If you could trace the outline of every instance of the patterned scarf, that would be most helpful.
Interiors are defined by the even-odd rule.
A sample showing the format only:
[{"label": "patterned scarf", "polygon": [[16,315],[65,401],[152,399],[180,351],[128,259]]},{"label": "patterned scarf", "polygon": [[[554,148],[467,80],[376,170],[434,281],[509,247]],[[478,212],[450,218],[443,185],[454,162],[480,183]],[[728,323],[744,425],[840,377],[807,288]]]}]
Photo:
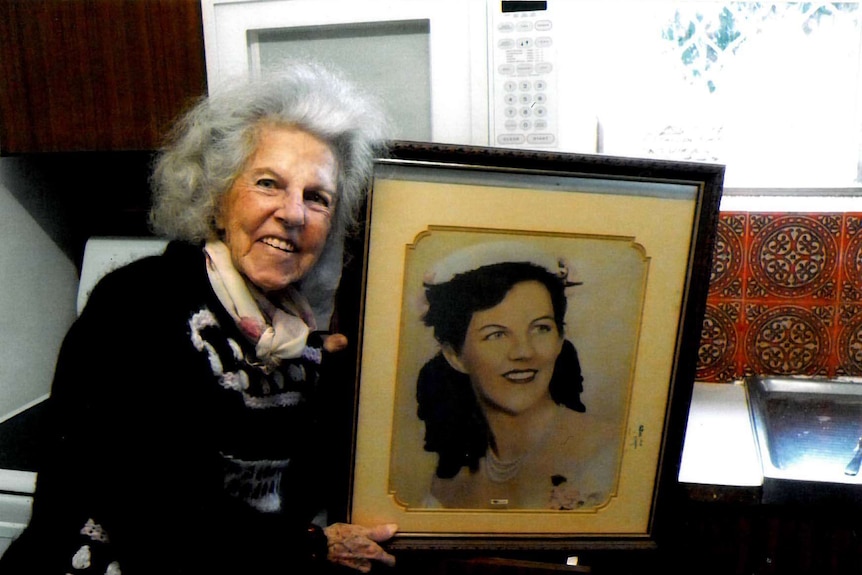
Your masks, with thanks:
[{"label": "patterned scarf", "polygon": [[241,275],[233,264],[229,249],[222,241],[208,241],[204,248],[207,255],[207,269],[210,282],[221,303],[230,314],[240,329],[256,346],[256,356],[268,369],[274,369],[282,360],[299,357],[305,348],[307,336],[316,326],[311,306],[298,291],[288,286],[280,295],[278,302],[274,303]]}]

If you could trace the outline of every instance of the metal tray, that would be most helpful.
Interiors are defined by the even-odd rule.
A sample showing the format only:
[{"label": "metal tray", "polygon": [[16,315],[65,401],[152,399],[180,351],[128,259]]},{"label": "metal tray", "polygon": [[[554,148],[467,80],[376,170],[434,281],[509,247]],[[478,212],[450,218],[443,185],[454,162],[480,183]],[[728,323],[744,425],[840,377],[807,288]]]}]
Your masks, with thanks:
[{"label": "metal tray", "polygon": [[862,484],[862,378],[823,379],[819,378],[768,376],[753,376],[745,380],[753,428],[765,478],[852,484]]}]

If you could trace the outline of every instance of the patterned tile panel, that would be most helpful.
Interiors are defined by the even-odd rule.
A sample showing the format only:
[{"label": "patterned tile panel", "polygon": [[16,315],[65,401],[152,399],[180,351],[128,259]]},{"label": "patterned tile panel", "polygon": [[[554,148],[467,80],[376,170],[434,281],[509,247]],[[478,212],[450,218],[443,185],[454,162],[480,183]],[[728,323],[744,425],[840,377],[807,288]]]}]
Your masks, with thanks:
[{"label": "patterned tile panel", "polygon": [[697,373],[698,381],[730,382],[752,374],[779,375],[862,376],[862,213],[749,213],[721,212],[719,221],[707,307],[700,344]]}]

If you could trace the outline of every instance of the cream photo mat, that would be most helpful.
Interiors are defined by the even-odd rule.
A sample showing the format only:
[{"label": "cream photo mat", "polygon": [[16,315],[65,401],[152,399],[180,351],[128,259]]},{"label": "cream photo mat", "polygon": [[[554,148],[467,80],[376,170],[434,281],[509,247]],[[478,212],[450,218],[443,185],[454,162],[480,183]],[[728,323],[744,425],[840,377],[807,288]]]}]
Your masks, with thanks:
[{"label": "cream photo mat", "polygon": [[[647,535],[660,451],[689,261],[696,206],[697,185],[691,184],[688,195],[633,195],[631,181],[608,193],[570,191],[377,178],[373,188],[366,272],[354,473],[352,486],[351,521],[366,524],[398,522],[401,535]],[[572,333],[585,370],[600,371],[589,364],[627,347],[633,361],[622,360],[631,376],[610,375],[614,392],[603,409],[621,422],[621,458],[615,495],[600,508],[570,511],[532,510],[470,510],[430,509],[403,503],[422,487],[393,487],[392,470],[402,464],[392,460],[407,445],[421,445],[421,430],[402,427],[396,439],[396,419],[416,414],[399,384],[414,367],[405,362],[403,343],[414,336],[410,309],[415,307],[415,280],[425,262],[409,256],[424,240],[434,237],[452,237],[455,244],[495,237],[526,239],[563,247],[583,256],[586,244],[636,253],[644,268],[641,288],[629,288],[640,310],[629,307],[627,322],[635,324],[627,342],[611,351],[597,338],[585,347],[578,332],[593,329],[584,323],[586,307],[575,293],[570,297]],[[606,283],[615,272],[613,262],[590,262],[573,257],[570,263],[581,281],[589,281],[589,272]],[[416,453],[416,478],[433,468],[434,454]],[[410,495],[397,495],[399,489],[414,490]],[[590,396],[585,382],[585,403]]]}]

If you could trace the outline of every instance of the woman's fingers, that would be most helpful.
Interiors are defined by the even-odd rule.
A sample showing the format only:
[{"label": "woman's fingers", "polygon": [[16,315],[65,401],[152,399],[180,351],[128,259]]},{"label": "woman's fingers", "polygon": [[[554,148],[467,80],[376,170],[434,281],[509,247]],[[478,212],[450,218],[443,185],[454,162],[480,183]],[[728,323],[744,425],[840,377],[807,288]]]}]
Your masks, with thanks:
[{"label": "woman's fingers", "polygon": [[368,528],[368,537],[377,543],[384,542],[392,538],[396,534],[398,527],[396,524],[383,524]]},{"label": "woman's fingers", "polygon": [[397,532],[397,526],[393,524],[386,524],[375,526],[370,528],[358,525],[339,523],[324,528],[328,541],[328,559],[332,562],[364,572],[370,571],[373,561],[377,561],[389,566],[395,566],[395,557],[388,553],[378,544],[388,540]]},{"label": "woman's fingers", "polygon": [[348,341],[346,336],[339,333],[326,336],[323,343],[324,349],[328,352],[332,353],[343,350],[347,345]]}]

